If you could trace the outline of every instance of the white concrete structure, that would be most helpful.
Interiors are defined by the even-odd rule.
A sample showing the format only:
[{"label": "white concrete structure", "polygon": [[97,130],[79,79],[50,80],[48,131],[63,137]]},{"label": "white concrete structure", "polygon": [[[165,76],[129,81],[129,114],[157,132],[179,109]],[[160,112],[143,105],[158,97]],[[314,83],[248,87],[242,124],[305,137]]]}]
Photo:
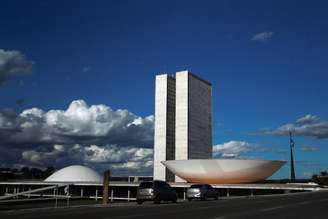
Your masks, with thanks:
[{"label": "white concrete structure", "polygon": [[160,162],[164,160],[175,160],[175,77],[164,74],[156,76],[155,97],[155,115],[154,148],[154,179],[169,181],[174,181],[174,175],[167,170]]},{"label": "white concrete structure", "polygon": [[98,173],[91,169],[87,167],[78,165],[72,165],[74,166],[69,166],[59,170],[54,173],[43,181],[48,182],[68,182],[81,183],[85,182],[94,183],[101,183],[102,181],[102,177]]},{"label": "white concrete structure", "polygon": [[176,110],[175,141],[176,149],[175,158],[176,160],[185,159],[195,159],[212,158],[212,129],[211,120],[212,122],[211,113],[211,85],[208,81],[203,80],[187,71],[176,72]]},{"label": "white concrete structure", "polygon": [[169,181],[183,181],[176,177],[161,164],[161,161],[180,159],[203,159],[212,157],[212,142],[211,109],[211,84],[187,71],[176,72],[176,77],[165,74],[156,76],[155,95],[155,115],[154,160],[154,179]]},{"label": "white concrete structure", "polygon": [[283,161],[259,160],[226,159],[194,159],[192,160],[183,160],[163,161],[162,163],[170,170],[175,174],[188,182],[195,183],[223,184],[238,183],[244,183],[257,182],[265,179],[269,177],[283,166],[287,162]]}]

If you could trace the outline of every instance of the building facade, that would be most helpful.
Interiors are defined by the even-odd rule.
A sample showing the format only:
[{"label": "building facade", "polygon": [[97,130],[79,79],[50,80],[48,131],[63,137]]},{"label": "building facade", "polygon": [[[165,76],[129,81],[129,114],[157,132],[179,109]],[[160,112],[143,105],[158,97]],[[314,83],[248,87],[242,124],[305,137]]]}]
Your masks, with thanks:
[{"label": "building facade", "polygon": [[154,143],[154,179],[162,180],[167,181],[174,181],[174,175],[166,168],[161,163],[161,161],[168,160],[175,160],[175,77],[164,74],[156,76],[155,91],[155,120]]},{"label": "building facade", "polygon": [[[176,147],[175,152],[175,160],[202,159],[207,159],[212,158],[212,129],[211,100],[212,92],[210,83],[202,79],[187,71],[176,72],[176,104],[175,143]],[[175,181],[185,181],[176,176]]]},{"label": "building facade", "polygon": [[212,126],[211,122],[212,118],[211,113],[211,84],[205,80],[201,79],[188,71],[182,71],[176,73],[175,77],[167,75],[156,75],[155,102],[155,127],[154,150],[154,179],[158,179],[168,181],[184,181],[178,177],[175,177],[169,170],[165,168],[161,161],[171,160],[205,159],[212,158]]}]

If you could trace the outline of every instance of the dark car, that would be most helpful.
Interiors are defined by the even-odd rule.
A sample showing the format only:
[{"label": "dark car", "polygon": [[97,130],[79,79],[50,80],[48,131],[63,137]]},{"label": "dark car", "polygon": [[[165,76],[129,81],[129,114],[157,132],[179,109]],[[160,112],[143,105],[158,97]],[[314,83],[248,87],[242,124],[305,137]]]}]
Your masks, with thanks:
[{"label": "dark car", "polygon": [[219,196],[218,191],[208,184],[193,184],[195,185],[191,185],[191,186],[187,191],[187,199],[190,201],[194,199],[207,200],[208,198],[212,198],[216,200],[217,200]]},{"label": "dark car", "polygon": [[163,181],[159,181],[155,180],[156,181],[142,182],[141,182],[138,188],[136,199],[138,204],[142,204],[145,201],[153,201],[158,204],[162,201],[168,201],[177,202],[177,194],[175,190],[167,183]]}]

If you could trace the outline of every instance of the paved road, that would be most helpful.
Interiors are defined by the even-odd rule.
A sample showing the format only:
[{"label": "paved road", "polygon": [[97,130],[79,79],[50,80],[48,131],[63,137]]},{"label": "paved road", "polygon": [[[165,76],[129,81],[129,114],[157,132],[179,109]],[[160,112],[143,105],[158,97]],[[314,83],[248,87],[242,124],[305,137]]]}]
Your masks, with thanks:
[{"label": "paved road", "polygon": [[205,201],[181,202],[174,204],[163,204],[157,205],[149,203],[139,206],[134,203],[117,205],[112,205],[109,207],[94,206],[90,207],[80,207],[56,209],[23,210],[15,211],[0,212],[0,219],[11,218],[18,218],[22,219],[26,218],[55,219],[82,219],[86,218],[95,219],[118,219],[141,218],[139,219],[154,218],[158,219],[165,218],[171,219],[176,218],[200,218],[227,219],[231,218],[240,219],[250,218],[255,219],[268,219],[277,218],[281,219],[288,218],[307,219],[311,218],[320,219],[328,219],[328,191],[326,192],[311,192],[274,196],[230,199],[223,199],[216,201]]}]

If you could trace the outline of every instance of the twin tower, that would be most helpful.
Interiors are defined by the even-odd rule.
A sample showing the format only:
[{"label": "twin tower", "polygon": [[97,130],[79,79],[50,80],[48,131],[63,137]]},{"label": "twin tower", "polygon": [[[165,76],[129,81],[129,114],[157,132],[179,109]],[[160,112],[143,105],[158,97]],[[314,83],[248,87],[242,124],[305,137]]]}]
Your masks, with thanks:
[{"label": "twin tower", "polygon": [[170,182],[180,182],[184,180],[176,176],[167,169],[161,162],[167,160],[207,159],[212,158],[212,127],[211,104],[212,89],[210,83],[187,71],[180,71],[174,76],[164,74],[156,76],[155,95],[155,116],[154,149],[154,179],[158,180],[162,180]]}]

